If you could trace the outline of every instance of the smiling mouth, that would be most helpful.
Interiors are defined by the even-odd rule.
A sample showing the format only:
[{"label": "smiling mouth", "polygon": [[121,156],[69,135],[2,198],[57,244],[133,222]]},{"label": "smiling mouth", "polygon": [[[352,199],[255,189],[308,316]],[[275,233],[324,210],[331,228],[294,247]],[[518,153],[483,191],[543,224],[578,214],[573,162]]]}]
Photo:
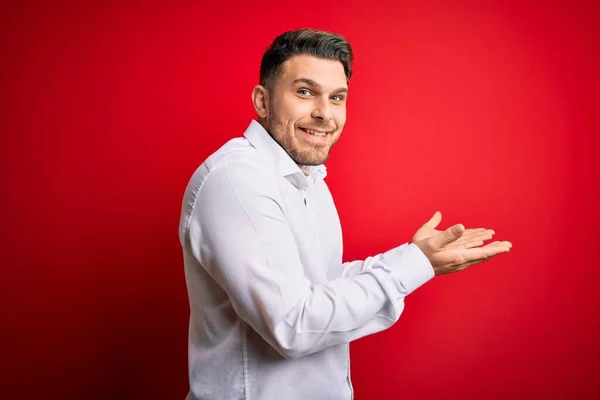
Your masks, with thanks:
[{"label": "smiling mouth", "polygon": [[317,137],[323,138],[330,132],[325,132],[321,131],[313,130],[305,128],[300,127],[298,128],[304,132]]}]

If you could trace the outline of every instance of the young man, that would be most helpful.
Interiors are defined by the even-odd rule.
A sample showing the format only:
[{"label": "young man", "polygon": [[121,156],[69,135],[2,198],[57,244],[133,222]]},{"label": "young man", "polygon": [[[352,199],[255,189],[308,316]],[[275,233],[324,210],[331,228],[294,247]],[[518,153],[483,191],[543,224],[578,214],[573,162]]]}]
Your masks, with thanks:
[{"label": "young man", "polygon": [[191,313],[189,332],[189,399],[236,399],[285,400],[352,399],[353,395],[350,378],[349,341],[389,328],[397,321],[404,307],[404,298],[435,275],[457,271],[510,249],[510,242],[493,242],[483,247],[483,241],[492,238],[493,230],[466,229],[460,223],[442,232],[435,229],[442,217],[438,212],[417,231],[411,242],[361,261],[342,263],[342,233],[334,202],[324,180],[326,170],[324,165],[345,124],[348,89],[353,55],[349,43],[340,35],[312,30],[299,30],[279,35],[262,57],[260,83],[252,92],[252,101],[258,117],[250,123],[243,138],[232,139],[207,159],[194,174],[185,192],[180,228]]}]

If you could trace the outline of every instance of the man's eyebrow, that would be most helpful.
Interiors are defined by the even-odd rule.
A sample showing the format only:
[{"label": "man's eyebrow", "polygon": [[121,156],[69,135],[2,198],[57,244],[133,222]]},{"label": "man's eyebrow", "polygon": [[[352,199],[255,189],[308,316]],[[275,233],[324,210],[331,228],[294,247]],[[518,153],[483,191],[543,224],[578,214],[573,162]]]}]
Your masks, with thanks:
[{"label": "man's eyebrow", "polygon": [[[303,83],[321,89],[322,85],[311,79],[307,78],[298,78],[293,81],[292,84]],[[348,88],[346,87],[341,87],[334,90],[333,93],[348,93]]]}]

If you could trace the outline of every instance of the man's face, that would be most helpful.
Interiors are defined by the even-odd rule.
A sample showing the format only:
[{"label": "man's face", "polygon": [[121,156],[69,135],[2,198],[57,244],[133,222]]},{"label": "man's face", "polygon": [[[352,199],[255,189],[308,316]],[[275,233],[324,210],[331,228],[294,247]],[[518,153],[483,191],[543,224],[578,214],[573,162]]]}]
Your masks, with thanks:
[{"label": "man's face", "polygon": [[307,55],[297,55],[287,60],[282,66],[281,71],[275,82],[270,98],[267,119],[267,129],[278,143],[282,146],[298,165],[321,165],[327,160],[331,149],[340,136],[346,120],[346,111],[347,81],[342,63],[338,61],[322,59]]}]

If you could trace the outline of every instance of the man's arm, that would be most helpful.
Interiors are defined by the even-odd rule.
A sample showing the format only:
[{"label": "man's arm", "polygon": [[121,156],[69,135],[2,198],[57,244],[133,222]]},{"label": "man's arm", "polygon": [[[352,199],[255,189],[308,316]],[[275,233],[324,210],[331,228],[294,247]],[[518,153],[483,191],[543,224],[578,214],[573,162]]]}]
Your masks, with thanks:
[{"label": "man's arm", "polygon": [[[495,233],[492,229],[478,228],[472,228],[465,230],[457,240],[454,240],[444,246],[444,250],[468,249],[483,248],[479,251],[494,249],[504,246],[513,247],[509,242],[500,242],[498,241],[490,243],[484,246],[484,241],[492,239]],[[442,219],[442,212],[436,211],[432,218],[421,227],[415,234],[411,243],[417,244],[420,240],[431,238],[444,232],[436,229]],[[347,262],[342,264],[342,277],[352,277],[362,272],[370,267],[370,257],[364,261],[360,260]],[[476,262],[470,262],[460,267],[453,267],[447,272],[456,272],[481,261],[481,259]],[[487,251],[484,257],[488,259],[498,254],[498,252],[491,252]],[[472,252],[468,259],[474,260]],[[440,271],[436,271],[436,274],[443,273]]]},{"label": "man's arm", "polygon": [[200,192],[190,221],[188,234],[190,250],[210,275],[227,293],[236,313],[284,356],[288,358],[299,357],[380,331],[394,324],[403,310],[405,297],[434,276],[432,266],[421,250],[415,244],[406,244],[390,251],[364,261],[369,267],[351,278],[341,278],[322,284],[313,284],[304,274],[295,240],[285,217],[285,201],[268,171],[235,162],[210,173]]},{"label": "man's arm", "polygon": [[[381,255],[374,256],[368,257],[364,260],[359,260],[344,262],[341,267],[342,269],[342,278],[351,278],[369,269],[373,265],[373,261],[380,258]],[[402,246],[396,248],[389,251],[399,250]]]}]

